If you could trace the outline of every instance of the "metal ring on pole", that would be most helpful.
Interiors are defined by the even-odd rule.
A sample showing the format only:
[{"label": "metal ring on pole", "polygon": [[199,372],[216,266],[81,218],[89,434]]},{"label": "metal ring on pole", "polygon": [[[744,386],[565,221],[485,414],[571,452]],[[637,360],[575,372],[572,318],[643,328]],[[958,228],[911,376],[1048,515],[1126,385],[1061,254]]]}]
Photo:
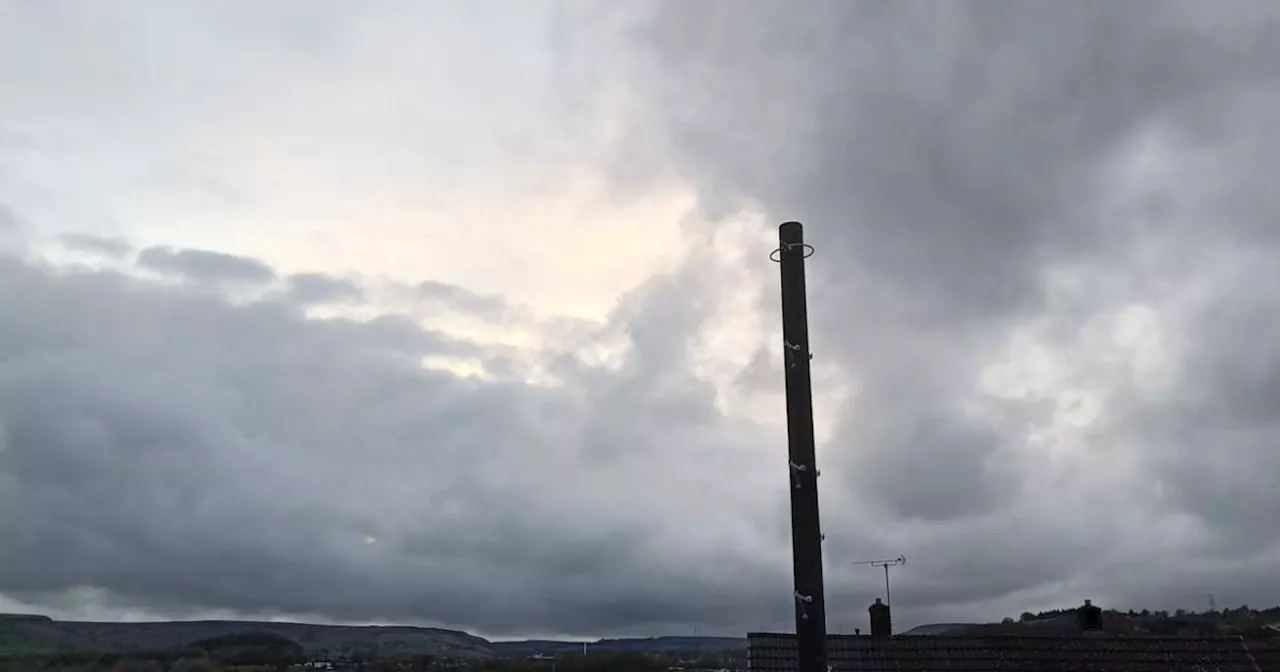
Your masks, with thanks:
[{"label": "metal ring on pole", "polygon": [[[791,244],[787,246],[788,249],[792,247],[801,247],[805,253],[804,252],[803,258],[808,258],[814,254],[814,247],[806,243],[801,243],[799,244]],[[782,246],[772,251],[769,256],[770,260],[776,263],[780,263],[781,259],[781,253],[785,250]]]}]

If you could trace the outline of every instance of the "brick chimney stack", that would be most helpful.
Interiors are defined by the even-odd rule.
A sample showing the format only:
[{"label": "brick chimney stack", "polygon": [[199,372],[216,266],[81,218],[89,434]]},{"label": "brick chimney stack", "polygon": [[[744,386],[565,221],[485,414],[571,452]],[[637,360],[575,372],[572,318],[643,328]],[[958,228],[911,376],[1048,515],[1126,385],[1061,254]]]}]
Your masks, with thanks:
[{"label": "brick chimney stack", "polygon": [[880,598],[876,598],[874,604],[869,607],[870,623],[870,635],[874,637],[889,637],[892,633],[891,615],[889,606],[883,603]]}]

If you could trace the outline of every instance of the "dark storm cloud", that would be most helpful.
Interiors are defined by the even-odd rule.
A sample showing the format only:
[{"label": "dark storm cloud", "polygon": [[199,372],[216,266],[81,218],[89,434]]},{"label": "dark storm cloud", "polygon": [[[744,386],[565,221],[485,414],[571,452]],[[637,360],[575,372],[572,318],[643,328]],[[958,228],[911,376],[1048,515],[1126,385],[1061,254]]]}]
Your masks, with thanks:
[{"label": "dark storm cloud", "polygon": [[[1187,511],[1223,537],[1259,553],[1277,539],[1261,520],[1277,503],[1264,482],[1280,478],[1273,456],[1276,352],[1263,345],[1280,320],[1280,291],[1264,269],[1276,261],[1278,200],[1260,177],[1277,171],[1272,119],[1280,90],[1280,43],[1273,38],[1278,13],[1270,3],[944,3],[831,1],[796,7],[780,2],[656,2],[626,35],[635,49],[624,63],[634,89],[631,132],[617,145],[612,174],[623,189],[671,169],[696,183],[703,208],[726,215],[759,203],[773,220],[801,219],[818,253],[810,264],[814,351],[838,364],[858,392],[845,407],[825,458],[824,498],[838,504],[826,521],[859,543],[829,542],[854,556],[924,555],[914,566],[930,578],[900,593],[909,620],[945,612],[956,601],[990,605],[1008,596],[1063,595],[1087,587],[1149,601],[1172,599],[1177,577],[1104,580],[1085,563],[1062,563],[1052,557],[1123,557],[1138,543],[1128,525],[1153,530]],[[1029,395],[994,397],[978,389],[978,381],[1018,332],[1031,326],[1078,379],[1108,390],[1101,420],[1071,446],[1071,474],[1029,439],[1060,412],[1054,398]],[[1185,367],[1174,392],[1141,393],[1132,373],[1088,350],[1084,327],[1132,304],[1156,304],[1169,341],[1187,345],[1164,353]],[[1253,249],[1258,277],[1233,276],[1206,290],[1197,279],[1217,272],[1204,255],[1230,258]],[[1132,492],[1098,494],[1088,479],[1107,473],[1106,454],[1134,468]],[[1122,166],[1152,137],[1157,187],[1128,185]],[[1081,289],[1064,300],[1051,285],[1051,273],[1068,274]],[[1176,292],[1211,291],[1206,305],[1182,306]],[[1253,583],[1253,601],[1280,601],[1270,584]],[[1154,549],[1144,556],[1148,572],[1165,560]],[[1074,509],[1074,523],[1044,503]],[[1187,550],[1203,551],[1198,540],[1179,536]],[[1002,540],[1017,534],[1023,540],[1012,550]],[[1003,562],[1011,550],[1026,562]]]},{"label": "dark storm cloud", "polygon": [[139,253],[137,263],[141,266],[161,273],[175,275],[197,281],[226,281],[256,283],[269,282],[275,278],[274,270],[257,260],[221,252],[193,249],[177,249],[170,247],[149,247]]},{"label": "dark storm cloud", "polygon": [[[61,270],[0,257],[0,510],[21,514],[0,516],[0,592],[48,604],[59,592],[78,585],[105,588],[121,604],[178,614],[211,607],[246,613],[304,613],[344,620],[438,622],[490,633],[567,632],[686,632],[694,622],[737,631],[736,618],[769,624],[788,593],[756,589],[761,585],[785,586],[786,567],[779,554],[737,554],[758,544],[750,521],[777,516],[777,497],[760,497],[705,478],[748,451],[776,441],[771,431],[737,425],[713,414],[674,424],[660,394],[613,394],[610,389],[636,389],[632,373],[596,372],[557,388],[461,378],[417,366],[425,356],[485,357],[485,351],[391,316],[364,322],[304,319],[303,304],[276,299],[233,305],[197,287],[177,289],[116,273]],[[687,331],[646,328],[651,353],[675,352]],[[548,356],[574,357],[575,343],[559,343]],[[665,360],[649,355],[643,375],[652,377]],[[629,334],[634,325],[620,319],[608,327]],[[603,445],[635,447],[621,454],[597,449]],[[599,418],[630,418],[612,426]]]}]

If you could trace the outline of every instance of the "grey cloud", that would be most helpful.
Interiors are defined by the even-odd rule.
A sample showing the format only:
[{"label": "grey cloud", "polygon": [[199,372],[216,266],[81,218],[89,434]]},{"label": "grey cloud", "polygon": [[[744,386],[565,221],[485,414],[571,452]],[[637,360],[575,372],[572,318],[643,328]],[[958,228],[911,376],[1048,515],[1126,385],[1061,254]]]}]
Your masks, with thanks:
[{"label": "grey cloud", "polygon": [[[818,252],[809,264],[814,352],[841,369],[858,392],[842,410],[823,467],[828,531],[857,540],[848,553],[971,556],[970,570],[943,562],[923,593],[903,587],[907,620],[960,610],[1032,593],[1075,602],[1077,589],[1165,604],[1180,592],[1174,575],[1156,576],[1167,551],[1146,554],[1143,574],[1103,580],[1085,567],[1049,561],[1052,554],[1092,557],[1098,566],[1131,552],[1139,530],[1158,529],[1188,511],[1250,555],[1222,563],[1215,572],[1264,557],[1276,534],[1260,520],[1276,504],[1261,481],[1280,477],[1280,465],[1270,458],[1273,351],[1241,344],[1242,330],[1264,342],[1277,320],[1269,273],[1233,278],[1206,290],[1202,284],[1248,250],[1262,268],[1276,260],[1275,192],[1256,177],[1275,173],[1275,134],[1270,127],[1280,81],[1272,4],[1250,1],[1223,6],[1170,2],[1004,4],[816,1],[803,9],[765,2],[656,2],[621,34],[632,50],[600,67],[622,69],[634,91],[628,137],[614,147],[612,175],[624,192],[672,169],[696,185],[702,208],[725,217],[759,203],[774,222],[800,218]],[[1067,382],[1107,391],[1100,420],[1055,458],[1029,436],[1055,418],[1055,401],[1032,394],[996,398],[978,389],[981,374],[1022,330],[1033,330],[1068,368]],[[1085,325],[1136,303],[1166,311],[1166,337],[1187,372],[1173,393],[1144,393],[1134,373],[1108,359],[1120,346],[1088,342]],[[1119,162],[1148,136],[1178,157],[1152,160],[1158,186],[1127,186]],[[994,529],[1050,550],[1021,564],[1001,563]],[[1057,500],[1076,511],[1076,523],[1057,522],[1036,503]],[[1280,595],[1260,581],[1232,600],[1277,601]],[[1174,545],[1189,554],[1211,553],[1180,527]],[[986,520],[992,532],[967,539],[943,533]],[[577,57],[587,63],[606,40],[584,35]],[[1207,291],[1214,309],[1188,310],[1179,302]],[[1135,470],[1127,482],[1108,472],[1105,455]],[[1065,272],[1079,288],[1066,300],[1052,283]],[[1041,520],[1017,522],[1031,509]]]},{"label": "grey cloud", "polygon": [[290,297],[302,303],[326,303],[360,301],[364,296],[364,291],[358,284],[352,281],[319,273],[294,274],[286,278]]},{"label": "grey cloud", "polygon": [[[787,592],[760,590],[761,585],[786,585],[782,555],[738,556],[733,548],[757,546],[754,520],[782,520],[780,498],[739,491],[731,482],[707,477],[770,440],[770,433],[735,426],[716,414],[673,426],[660,397],[627,381],[632,374],[587,376],[560,389],[463,379],[417,366],[423,355],[486,356],[475,345],[453,341],[398,318],[361,322],[304,319],[295,304],[274,299],[234,306],[195,288],[168,287],[110,272],[52,270],[3,257],[0,270],[0,421],[6,437],[0,455],[0,509],[23,514],[0,517],[5,546],[0,591],[46,603],[71,586],[99,586],[119,603],[179,614],[206,607],[245,613],[305,613],[333,619],[444,623],[490,633],[568,632],[615,633],[680,632],[699,622],[732,634],[750,623],[778,625]],[[601,444],[632,446],[622,454],[596,451]],[[637,419],[617,426],[593,421],[600,417]],[[626,395],[607,393],[608,386],[634,390]]]},{"label": "grey cloud", "polygon": [[149,247],[139,253],[137,262],[140,266],[162,273],[176,275],[198,281],[233,281],[253,283],[268,283],[275,278],[275,273],[269,266],[255,259],[221,252],[193,249],[177,249],[170,247]]},{"label": "grey cloud", "polygon": [[418,283],[414,288],[414,292],[419,299],[437,303],[446,308],[466,314],[473,314],[491,320],[500,321],[515,310],[502,296],[479,294],[453,284],[431,280]]},{"label": "grey cloud", "polygon": [[621,297],[609,320],[609,328],[621,333],[632,347],[622,373],[597,381],[597,402],[585,428],[589,459],[599,459],[603,455],[647,451],[647,425],[695,432],[715,425],[721,414],[714,404],[714,387],[692,373],[687,348],[708,313],[706,309],[712,298],[714,283],[706,278],[707,266],[691,259],[677,271],[658,275],[636,290]]},{"label": "grey cloud", "polygon": [[[625,104],[606,94],[608,113],[627,115],[608,173],[628,196],[676,175],[697,187],[701,211],[714,219],[760,204],[772,220],[802,219],[818,252],[809,265],[814,350],[853,390],[821,455],[832,621],[862,611],[882,579],[845,563],[906,553],[894,590],[897,623],[993,617],[1090,598],[1124,607],[1187,608],[1187,585],[1210,586],[1224,603],[1277,603],[1276,568],[1274,421],[1275,246],[1277,65],[1272,4],[1163,2],[1006,4],[817,1],[799,10],[786,2],[653,2],[624,35],[590,33],[616,25],[598,3],[587,21],[563,31],[577,84],[627,88]],[[666,632],[789,628],[790,602],[783,438],[776,429],[719,415],[711,386],[690,372],[689,341],[723,295],[725,281],[695,256],[624,298],[606,326],[571,325],[539,355],[564,384],[543,389],[515,380],[464,380],[417,366],[423,355],[495,356],[393,317],[370,323],[304,320],[299,304],[337,288],[291,282],[296,295],[236,307],[210,296],[107,273],[56,272],[7,259],[0,263],[0,510],[25,513],[0,519],[0,591],[34,596],[84,584],[104,586],[129,602],[177,611],[195,606],[307,612],[343,619],[435,621],[488,631]],[[1029,332],[1063,388],[1097,397],[1098,417],[1087,428],[1058,427],[1067,401],[1036,389],[1037,367],[1012,376],[1031,390],[992,395],[978,388],[980,375]],[[255,262],[160,251],[153,261],[194,280],[272,280]],[[446,310],[507,319],[511,305],[455,287],[427,282],[416,298]],[[1155,344],[1106,332],[1135,304],[1156,313]],[[618,339],[633,349],[617,371],[586,365],[577,348]],[[1118,165],[1147,135],[1158,140],[1143,186]],[[769,352],[760,354],[738,380],[777,391]],[[764,307],[776,316],[776,277],[768,276]]]},{"label": "grey cloud", "polygon": [[126,239],[118,237],[106,237],[82,233],[67,233],[59,237],[60,241],[69,248],[85,252],[105,255],[118,258],[123,257],[130,253],[133,249]]},{"label": "grey cloud", "polygon": [[860,427],[859,434],[876,450],[854,453],[848,469],[851,475],[849,485],[863,496],[887,506],[893,518],[953,519],[977,513],[986,513],[1007,503],[1017,484],[1015,475],[999,469],[1000,452],[992,450],[1006,441],[997,431],[972,424],[954,416],[925,416],[929,410],[926,405],[918,416],[903,420],[898,413],[882,408],[883,415],[871,412],[859,415],[872,427]]},{"label": "grey cloud", "polygon": [[8,207],[0,203],[0,232],[6,233],[15,231],[20,227],[20,222],[16,214]]},{"label": "grey cloud", "polygon": [[[1127,136],[1151,123],[1194,118],[1204,127],[1210,110],[1271,70],[1270,51],[1233,52],[1195,27],[1176,23],[1170,13],[1151,3],[1045,5],[1018,9],[965,3],[941,9],[926,4],[816,3],[808,12],[783,12],[779,4],[758,2],[747,12],[730,3],[707,3],[695,11],[680,3],[665,4],[654,23],[646,27],[663,73],[687,73],[656,84],[659,105],[687,96],[671,120],[671,146],[711,189],[759,200],[821,227],[825,253],[888,284],[905,311],[927,302],[929,309],[900,317],[950,327],[967,319],[1037,305],[1037,271],[1045,261],[1111,242],[1114,236],[1087,217],[1089,202],[1100,195],[1097,170]],[[718,82],[709,92],[690,96],[706,79]],[[751,134],[753,142],[739,142],[739,134]]]},{"label": "grey cloud", "polygon": [[[1280,471],[1280,458],[1275,450],[1280,434],[1275,408],[1280,408],[1280,355],[1274,345],[1280,337],[1280,295],[1275,292],[1279,279],[1274,260],[1280,249],[1272,248],[1237,257],[1212,291],[1193,301],[1175,317],[1174,328],[1186,336],[1171,376],[1172,384],[1153,389],[1134,386],[1118,403],[1118,411],[1108,428],[1120,440],[1137,449],[1161,498],[1171,507],[1195,518],[1219,547],[1229,547],[1242,554],[1262,553],[1278,543],[1271,520],[1280,503],[1272,483]],[[1180,297],[1191,295],[1196,274],[1174,285]]]},{"label": "grey cloud", "polygon": [[740,371],[734,380],[734,385],[740,389],[753,390],[772,389],[777,385],[778,371],[780,365],[773,353],[766,349],[760,347],[752,356],[748,364]]}]

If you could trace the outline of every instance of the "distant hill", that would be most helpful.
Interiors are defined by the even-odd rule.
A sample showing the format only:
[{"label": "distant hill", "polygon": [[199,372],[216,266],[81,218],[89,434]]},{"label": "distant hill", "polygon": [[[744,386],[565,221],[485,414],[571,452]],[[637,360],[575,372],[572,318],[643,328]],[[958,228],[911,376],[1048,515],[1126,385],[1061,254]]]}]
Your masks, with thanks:
[{"label": "distant hill", "polygon": [[31,652],[79,650],[89,646],[90,642],[84,641],[63,629],[62,625],[45,616],[18,614],[0,614],[0,652]]},{"label": "distant hill", "polygon": [[[56,621],[42,615],[0,614],[0,653],[94,652],[126,652],[184,648],[202,640],[258,634],[284,638],[302,645],[309,656],[347,657],[361,655],[418,654],[458,658],[523,658],[554,655],[567,656],[582,653],[583,643],[563,640],[489,641],[462,631],[405,626],[349,626],[243,621],[185,621],[136,623]],[[1280,637],[1280,606],[1262,610],[1244,607],[1199,613],[1187,611],[1104,611],[1103,627],[1109,634],[1194,635],[1242,634]],[[588,653],[646,653],[688,657],[721,654],[736,655],[746,651],[745,637],[674,637],[604,639],[587,643]],[[1076,632],[1075,607],[1039,612],[988,624],[940,623],[920,626],[902,634],[922,635],[1069,634]]]},{"label": "distant hill", "polygon": [[[0,653],[103,651],[124,652],[183,648],[203,640],[257,634],[286,638],[302,645],[308,655],[342,657],[363,654],[421,654],[450,657],[507,658],[524,658],[536,655],[576,654],[582,651],[582,642],[547,640],[492,642],[462,631],[404,626],[338,626],[311,624],[243,621],[183,621],[136,623],[57,621],[41,615],[0,614]],[[657,637],[629,639],[606,639],[588,643],[588,651],[602,653],[705,654],[745,650],[746,638],[686,637]]]},{"label": "distant hill", "polygon": [[488,641],[461,631],[403,626],[336,626],[309,624],[241,621],[183,621],[140,623],[53,621],[46,617],[0,615],[0,652],[95,651],[134,651],[182,648],[200,640],[252,633],[275,635],[300,643],[309,655],[347,656],[364,653],[416,653],[454,657],[493,657]]},{"label": "distant hill", "polygon": [[[1199,613],[1187,610],[1167,611],[1134,611],[1104,610],[1102,621],[1104,631],[1112,635],[1213,636],[1228,635],[1277,636],[1275,624],[1280,622],[1280,606],[1259,610],[1243,606],[1235,609],[1230,608]],[[1004,622],[968,626],[958,631],[951,631],[946,634],[997,635],[1001,634],[1016,635],[1030,634],[1045,635],[1072,634],[1078,632],[1075,608],[1021,614],[1020,619],[1006,618]]]},{"label": "distant hill", "polygon": [[979,624],[967,623],[937,623],[918,626],[900,634],[905,635],[935,635],[954,634],[975,626]]},{"label": "distant hill", "polygon": [[[702,637],[689,637],[671,636],[651,638],[605,639],[587,643],[587,652],[627,653],[706,654],[745,650],[746,638]],[[540,655],[573,654],[583,652],[583,642],[555,640],[494,641],[489,645],[497,656],[510,658]]]}]

